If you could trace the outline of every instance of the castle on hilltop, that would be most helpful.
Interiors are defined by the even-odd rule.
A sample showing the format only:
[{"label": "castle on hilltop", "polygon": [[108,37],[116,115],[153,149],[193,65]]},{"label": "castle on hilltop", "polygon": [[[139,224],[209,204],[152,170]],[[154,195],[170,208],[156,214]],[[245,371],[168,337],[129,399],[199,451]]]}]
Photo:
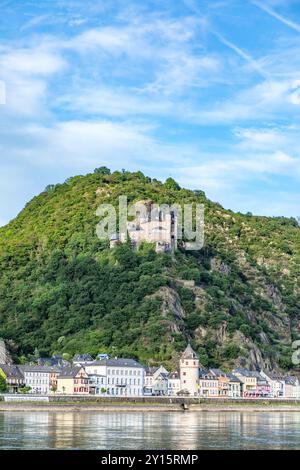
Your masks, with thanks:
[{"label": "castle on hilltop", "polygon": [[[167,210],[158,206],[153,207],[150,201],[139,201],[134,206],[135,217],[133,221],[127,222],[127,234],[133,246],[138,248],[139,244],[143,242],[155,243],[155,249],[157,253],[162,252],[173,252],[177,247],[177,216],[175,210]],[[112,248],[119,243],[125,242],[127,237],[125,233],[121,233],[119,234],[113,234],[110,239],[110,247]]]}]

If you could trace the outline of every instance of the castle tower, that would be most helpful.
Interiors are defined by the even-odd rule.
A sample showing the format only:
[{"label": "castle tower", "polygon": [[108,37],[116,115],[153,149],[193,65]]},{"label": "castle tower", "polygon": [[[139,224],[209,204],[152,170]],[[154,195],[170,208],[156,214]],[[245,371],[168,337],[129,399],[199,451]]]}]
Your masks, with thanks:
[{"label": "castle tower", "polygon": [[191,397],[198,396],[199,392],[199,358],[195,351],[192,348],[190,344],[188,344],[180,359],[180,370],[181,390],[187,390],[190,394]]}]

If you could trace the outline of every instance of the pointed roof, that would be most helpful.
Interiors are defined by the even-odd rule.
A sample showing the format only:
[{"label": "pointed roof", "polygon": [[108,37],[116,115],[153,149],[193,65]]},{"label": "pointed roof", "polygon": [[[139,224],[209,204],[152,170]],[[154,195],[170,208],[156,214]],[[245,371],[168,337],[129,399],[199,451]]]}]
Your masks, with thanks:
[{"label": "pointed roof", "polygon": [[181,358],[182,359],[199,359],[198,355],[197,354],[192,348],[190,344],[191,343],[189,343],[182,355]]}]

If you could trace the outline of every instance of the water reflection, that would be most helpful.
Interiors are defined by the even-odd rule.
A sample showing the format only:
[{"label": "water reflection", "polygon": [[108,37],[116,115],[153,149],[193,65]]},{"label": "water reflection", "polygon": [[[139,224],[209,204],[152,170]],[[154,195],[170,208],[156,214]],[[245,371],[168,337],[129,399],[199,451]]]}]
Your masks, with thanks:
[{"label": "water reflection", "polygon": [[54,448],[81,449],[248,449],[270,448],[285,449],[300,449],[300,413],[272,412],[257,413],[253,412],[148,412],[50,412],[0,412],[0,448],[5,449],[17,448],[22,449]]}]

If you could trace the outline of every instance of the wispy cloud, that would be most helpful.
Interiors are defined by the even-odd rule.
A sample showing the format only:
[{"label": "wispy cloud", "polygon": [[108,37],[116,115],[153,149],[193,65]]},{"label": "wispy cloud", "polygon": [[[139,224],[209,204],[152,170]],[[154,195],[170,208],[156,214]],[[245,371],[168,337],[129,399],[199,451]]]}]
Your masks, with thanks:
[{"label": "wispy cloud", "polygon": [[255,71],[264,78],[267,79],[269,78],[269,74],[262,68],[258,61],[255,60],[252,56],[236,45],[230,41],[226,39],[223,35],[215,31],[211,30],[211,31],[220,41],[223,44],[229,48],[233,51],[240,57],[246,61],[250,66]]},{"label": "wispy cloud", "polygon": [[22,31],[28,30],[42,24],[49,19],[49,15],[47,14],[43,14],[45,15],[39,15],[35,16],[25,23],[21,28]]},{"label": "wispy cloud", "polygon": [[300,24],[297,23],[279,14],[267,5],[259,1],[253,0],[252,0],[251,4],[252,3],[262,10],[264,11],[285,25],[294,30],[300,33]]}]

